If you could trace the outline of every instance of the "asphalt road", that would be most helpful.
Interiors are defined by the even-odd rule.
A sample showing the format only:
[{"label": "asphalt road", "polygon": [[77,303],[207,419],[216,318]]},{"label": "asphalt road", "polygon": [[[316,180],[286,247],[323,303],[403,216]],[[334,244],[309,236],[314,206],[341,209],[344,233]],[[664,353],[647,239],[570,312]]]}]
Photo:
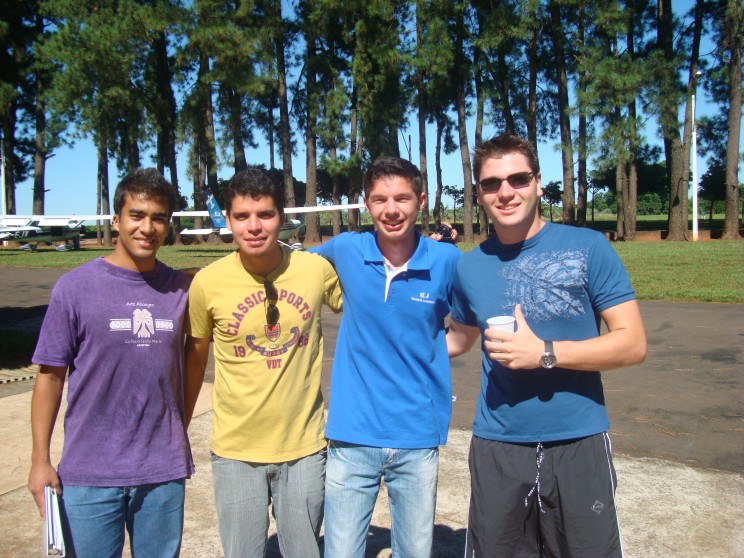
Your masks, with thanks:
[{"label": "asphalt road", "polygon": [[[638,457],[657,457],[694,467],[744,473],[744,317],[744,305],[658,302],[641,301],[641,308],[649,341],[649,354],[643,365],[602,373],[610,419],[614,453]],[[33,327],[44,314],[52,285],[66,271],[57,269],[0,267],[0,327],[17,326]],[[451,428],[470,429],[480,381],[480,356],[476,346],[470,353],[452,361],[453,393],[454,397]],[[326,356],[323,386],[328,389],[334,344],[340,317],[324,310],[323,325],[326,341]],[[31,389],[33,381],[0,384],[0,398]]]}]

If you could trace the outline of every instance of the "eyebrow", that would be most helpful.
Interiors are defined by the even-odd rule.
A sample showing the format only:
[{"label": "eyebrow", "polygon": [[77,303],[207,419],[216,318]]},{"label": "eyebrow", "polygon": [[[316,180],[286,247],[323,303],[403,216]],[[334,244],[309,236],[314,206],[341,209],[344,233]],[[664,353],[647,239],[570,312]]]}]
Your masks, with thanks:
[{"label": "eyebrow", "polygon": [[[129,216],[143,216],[149,214],[144,210],[142,210],[134,208],[128,211]],[[167,217],[168,216],[167,212],[156,212],[151,214],[150,213],[151,217]]]}]

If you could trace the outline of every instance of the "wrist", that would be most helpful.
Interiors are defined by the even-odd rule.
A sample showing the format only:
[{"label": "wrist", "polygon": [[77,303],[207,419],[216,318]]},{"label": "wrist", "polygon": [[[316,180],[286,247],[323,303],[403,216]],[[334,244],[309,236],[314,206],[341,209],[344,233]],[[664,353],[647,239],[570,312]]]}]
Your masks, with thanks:
[{"label": "wrist", "polygon": [[540,356],[539,363],[541,367],[547,369],[551,369],[555,367],[557,363],[557,360],[554,352],[553,341],[546,340],[544,343],[544,353]]}]

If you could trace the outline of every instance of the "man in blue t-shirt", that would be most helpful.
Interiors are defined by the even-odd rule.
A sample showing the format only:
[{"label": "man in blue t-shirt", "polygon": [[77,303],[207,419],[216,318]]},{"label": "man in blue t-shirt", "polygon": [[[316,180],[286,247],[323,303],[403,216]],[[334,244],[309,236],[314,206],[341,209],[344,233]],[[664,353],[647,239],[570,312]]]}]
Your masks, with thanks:
[{"label": "man in blue t-shirt", "polygon": [[[622,555],[614,498],[615,476],[607,432],[609,425],[599,371],[640,363],[646,355],[646,338],[637,302],[626,271],[605,238],[595,231],[546,223],[540,219],[541,176],[536,151],[528,141],[506,133],[480,145],[475,152],[474,163],[478,201],[493,222],[495,234],[459,261],[454,280],[454,299],[447,341],[450,356],[462,355],[482,335],[482,384],[476,411],[470,455],[471,497],[465,556],[550,556],[615,557]],[[488,329],[488,317],[515,315],[516,333]],[[605,323],[608,332],[600,334],[600,320]]]},{"label": "man in blue t-shirt", "polygon": [[326,436],[330,440],[326,473],[325,516],[325,557],[330,558],[364,557],[368,528],[382,478],[385,482],[390,500],[393,554],[413,558],[431,555],[438,467],[438,446],[445,443],[451,412],[451,382],[444,323],[451,306],[452,276],[461,252],[454,246],[423,237],[414,229],[418,213],[427,201],[419,170],[407,160],[387,156],[373,163],[364,177],[364,201],[375,226],[375,233],[343,233],[313,250],[333,263],[342,284],[344,309],[337,341],[332,374]]}]

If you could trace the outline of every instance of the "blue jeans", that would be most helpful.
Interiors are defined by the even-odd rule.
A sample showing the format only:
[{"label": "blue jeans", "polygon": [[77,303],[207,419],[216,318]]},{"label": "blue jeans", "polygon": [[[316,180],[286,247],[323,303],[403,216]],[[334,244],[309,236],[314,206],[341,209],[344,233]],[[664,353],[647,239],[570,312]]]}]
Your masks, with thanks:
[{"label": "blue jeans", "polygon": [[123,550],[125,525],[129,534],[131,553],[134,558],[155,558],[178,557],[180,550],[184,518],[185,481],[182,479],[168,482],[129,487],[93,487],[64,485],[60,505],[60,512],[63,524],[67,554],[71,558],[120,558]]},{"label": "blue jeans", "polygon": [[253,463],[223,458],[212,453],[211,459],[215,499],[221,543],[226,558],[263,558],[267,545],[269,521],[268,506],[273,503],[273,514],[276,520],[278,540],[282,556],[286,558],[319,558],[318,538],[323,517],[323,503],[326,454],[324,450],[297,460],[274,464]]},{"label": "blue jeans", "polygon": [[383,477],[388,491],[391,520],[391,542],[392,556],[403,558],[429,558],[431,554],[436,498],[438,467],[438,448],[416,449],[395,449],[361,446],[335,441],[330,441],[326,475],[325,527],[325,558],[343,558],[364,557],[368,530],[377,495]]}]

